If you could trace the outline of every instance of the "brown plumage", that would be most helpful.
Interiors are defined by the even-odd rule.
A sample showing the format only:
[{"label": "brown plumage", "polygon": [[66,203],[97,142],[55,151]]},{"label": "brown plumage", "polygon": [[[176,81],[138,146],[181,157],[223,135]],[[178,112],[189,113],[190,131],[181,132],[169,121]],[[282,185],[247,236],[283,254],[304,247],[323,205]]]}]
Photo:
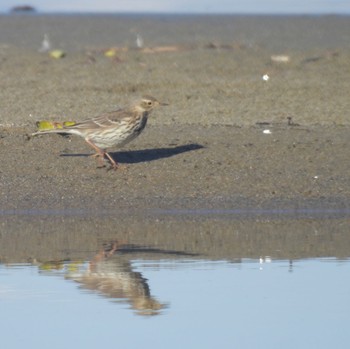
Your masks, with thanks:
[{"label": "brown plumage", "polygon": [[96,151],[95,157],[97,157],[102,166],[105,155],[108,159],[115,170],[118,166],[116,162],[105,149],[117,146],[121,147],[133,140],[142,132],[146,125],[150,113],[152,109],[160,105],[166,105],[165,103],[161,103],[153,97],[149,96],[144,96],[139,102],[132,106],[103,114],[92,119],[82,121],[70,126],[64,126],[58,129],[39,131],[31,135],[36,135],[54,133],[61,133],[77,135],[83,137],[88,144]]}]

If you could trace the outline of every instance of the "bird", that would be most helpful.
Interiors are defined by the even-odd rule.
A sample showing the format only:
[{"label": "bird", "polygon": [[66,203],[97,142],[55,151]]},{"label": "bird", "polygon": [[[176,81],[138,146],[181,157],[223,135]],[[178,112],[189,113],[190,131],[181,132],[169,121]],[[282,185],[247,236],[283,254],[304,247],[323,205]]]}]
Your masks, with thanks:
[{"label": "bird", "polygon": [[138,102],[128,107],[105,113],[91,119],[84,120],[76,123],[72,122],[59,124],[59,128],[55,128],[47,130],[39,130],[31,135],[34,136],[45,134],[68,134],[80,136],[84,138],[88,145],[92,147],[97,152],[91,156],[98,158],[99,167],[104,167],[104,159],[107,158],[111,164],[111,168],[117,170],[118,164],[107,151],[108,148],[115,147],[122,147],[136,138],[144,129],[147,123],[149,114],[155,107],[169,105],[166,103],[161,103],[154,97],[146,95],[141,98]]}]

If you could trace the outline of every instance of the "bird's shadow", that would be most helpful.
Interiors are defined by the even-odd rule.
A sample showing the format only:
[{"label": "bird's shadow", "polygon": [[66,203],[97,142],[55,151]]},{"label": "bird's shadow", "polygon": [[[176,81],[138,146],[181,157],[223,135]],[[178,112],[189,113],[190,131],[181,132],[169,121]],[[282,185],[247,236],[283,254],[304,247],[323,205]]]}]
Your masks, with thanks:
[{"label": "bird's shadow", "polygon": [[[190,143],[192,144],[188,144],[172,147],[154,148],[139,150],[135,150],[116,152],[109,152],[113,159],[120,163],[128,164],[132,164],[144,162],[148,162],[161,159],[171,157],[183,153],[200,149],[204,148],[204,146],[194,143]],[[61,156],[87,156],[91,154],[67,154],[61,154]]]},{"label": "bird's shadow", "polygon": [[[170,250],[166,249],[154,248],[150,246],[146,246],[131,244],[123,244],[120,248],[116,249],[119,254],[123,254],[127,255],[130,254],[143,253],[147,253],[157,255],[155,254],[163,255],[161,254],[172,256],[170,255],[177,256],[187,257],[194,256],[199,256],[199,254],[198,253],[188,252],[177,250]],[[105,250],[109,251],[109,246],[107,245],[105,249]]]}]

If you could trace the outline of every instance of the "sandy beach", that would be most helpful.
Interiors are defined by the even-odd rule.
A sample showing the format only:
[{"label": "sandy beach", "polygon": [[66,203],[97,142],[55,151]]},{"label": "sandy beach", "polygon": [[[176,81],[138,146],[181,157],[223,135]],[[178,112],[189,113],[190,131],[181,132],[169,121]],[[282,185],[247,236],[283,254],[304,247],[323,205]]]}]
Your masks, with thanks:
[{"label": "sandy beach", "polygon": [[[340,246],[349,246],[345,233],[350,203],[349,151],[350,113],[350,37],[347,32],[350,18],[341,16],[309,17],[190,17],[102,16],[0,16],[0,67],[1,95],[0,124],[0,206],[3,231],[19,234],[18,243],[25,238],[17,230],[26,225],[31,232],[66,230],[69,225],[80,231],[80,240],[87,230],[92,233],[92,226],[78,229],[72,222],[48,225],[47,216],[73,216],[79,212],[99,214],[108,211],[102,227],[109,237],[112,231],[135,242],[143,234],[140,227],[138,238],[132,236],[130,219],[137,222],[139,212],[151,216],[147,231],[154,229],[157,210],[177,210],[288,209],[309,208],[343,210],[339,233],[342,237]],[[170,105],[154,111],[143,134],[123,149],[113,149],[112,154],[127,170],[113,171],[97,168],[90,149],[81,138],[49,135],[32,138],[28,136],[36,130],[35,122],[39,120],[82,120],[126,105],[143,94],[150,94]],[[190,252],[195,233],[185,244],[158,242],[164,231],[175,231],[175,223],[155,230],[155,235],[139,242],[147,246],[152,241],[160,246]],[[65,58],[56,59],[38,51],[45,34],[49,35],[53,48],[65,51]],[[209,219],[199,230],[212,233],[223,224],[223,220]],[[192,231],[196,231],[194,219],[179,214],[169,220],[179,222],[182,231],[189,229],[181,226],[186,220],[192,222]],[[222,250],[221,254],[210,249],[213,258],[233,258],[235,253]],[[136,49],[136,36],[139,32],[142,36],[146,50]],[[333,220],[317,226],[327,234],[332,230]],[[112,57],[105,57],[104,50],[115,47],[117,53]],[[302,255],[300,251],[286,251],[285,256]],[[249,246],[244,251],[251,256],[256,254]],[[174,47],[157,53],[156,47]],[[208,251],[210,239],[201,248]],[[335,252],[315,251],[315,255]],[[257,232],[248,225],[245,231]],[[296,223],[289,222],[291,232]],[[30,258],[24,253],[20,259]],[[276,57],[286,57],[281,62]]]}]

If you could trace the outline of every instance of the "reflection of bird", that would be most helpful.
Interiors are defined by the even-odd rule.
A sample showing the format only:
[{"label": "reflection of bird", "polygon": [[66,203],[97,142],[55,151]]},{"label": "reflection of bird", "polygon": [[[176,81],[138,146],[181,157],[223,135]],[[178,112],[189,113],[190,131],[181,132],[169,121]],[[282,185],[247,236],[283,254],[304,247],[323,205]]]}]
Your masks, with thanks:
[{"label": "reflection of bird", "polygon": [[118,249],[118,242],[112,246],[112,250],[108,252],[102,251],[90,261],[88,269],[80,269],[68,271],[66,275],[66,279],[70,279],[80,284],[81,288],[99,292],[104,297],[127,301],[138,314],[146,316],[158,315],[165,306],[152,296],[150,290],[147,280],[143,277],[141,273],[133,271],[130,261],[114,254]]},{"label": "reflection of bird", "polygon": [[106,149],[111,147],[118,146],[120,147],[128,143],[137,137],[145,127],[148,119],[148,116],[152,109],[160,105],[166,105],[165,103],[161,103],[151,96],[144,96],[139,102],[127,108],[121,109],[100,115],[100,116],[70,125],[64,125],[61,127],[48,130],[43,130],[32,134],[34,135],[53,133],[59,133],[74,134],[83,137],[88,144],[96,151],[95,157],[97,157],[101,166],[103,166],[103,159],[106,156],[115,170],[118,166],[117,162],[107,153]]}]

